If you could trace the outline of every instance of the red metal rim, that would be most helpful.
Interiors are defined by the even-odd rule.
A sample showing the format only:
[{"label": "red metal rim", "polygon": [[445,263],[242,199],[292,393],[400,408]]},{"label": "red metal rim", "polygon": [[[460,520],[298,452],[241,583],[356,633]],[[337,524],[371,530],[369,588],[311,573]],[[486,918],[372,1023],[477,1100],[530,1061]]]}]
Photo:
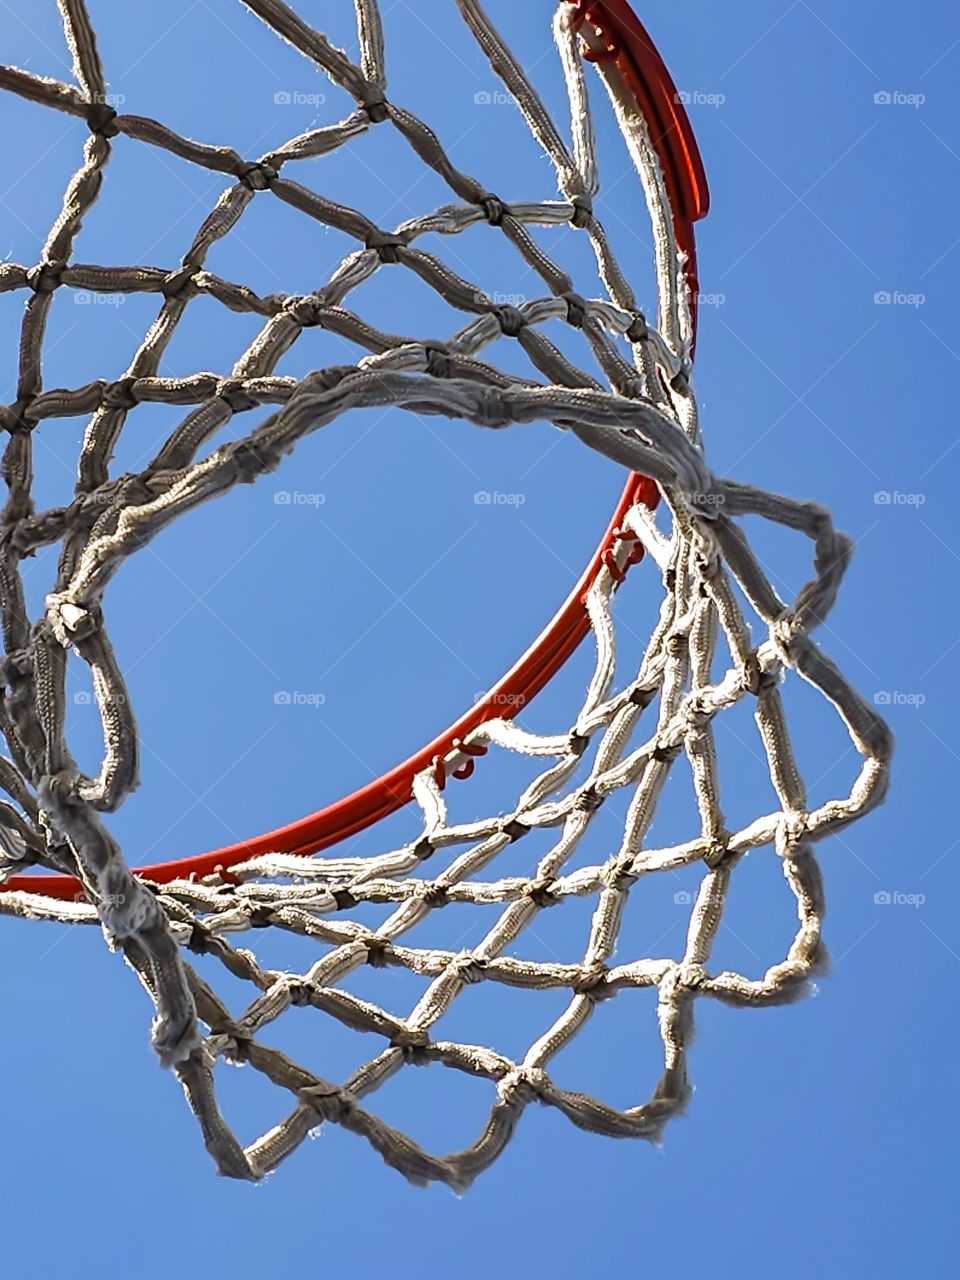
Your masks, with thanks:
[{"label": "red metal rim", "polygon": [[[229,871],[230,866],[268,852],[311,855],[354,835],[410,802],[414,776],[434,762],[451,756],[461,741],[488,718],[511,718],[545,686],[590,631],[584,598],[610,551],[625,514],[638,500],[655,507],[659,494],[653,481],[635,474],[628,478],[603,537],[570,594],[530,648],[486,695],[432,741],[373,782],[317,812],[275,830],[217,850],[134,869],[136,875],[157,882]],[[604,58],[613,61],[648,122],[672,206],[677,244],[687,257],[687,284],[694,319],[698,290],[693,223],[706,215],[709,203],[705,174],[693,132],[670,74],[651,39],[626,0],[573,0],[585,21],[593,26],[606,44]],[[13,878],[3,887],[65,900],[83,896],[79,882],[66,875],[27,875]],[[460,766],[458,775],[468,777],[473,767]]]}]

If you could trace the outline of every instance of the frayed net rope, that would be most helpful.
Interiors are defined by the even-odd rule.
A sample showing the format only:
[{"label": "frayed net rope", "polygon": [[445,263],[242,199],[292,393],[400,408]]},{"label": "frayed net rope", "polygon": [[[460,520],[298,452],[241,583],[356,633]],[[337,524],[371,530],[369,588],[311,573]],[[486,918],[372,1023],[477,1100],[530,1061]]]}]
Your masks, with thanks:
[{"label": "frayed net rope", "polygon": [[[253,162],[106,105],[106,82],[83,0],[60,0],[77,86],[0,66],[0,88],[86,120],[91,131],[38,265],[0,264],[0,290],[27,290],[16,402],[2,410],[8,495],[0,535],[4,694],[0,725],[10,754],[0,760],[0,878],[37,864],[79,877],[89,900],[70,904],[0,889],[0,911],[29,918],[98,924],[137,972],[157,1008],[152,1040],[162,1061],[176,1071],[221,1173],[254,1180],[271,1171],[325,1120],[358,1133],[409,1180],[465,1186],[501,1153],[528,1101],[555,1106],[580,1127],[608,1135],[654,1138],[688,1098],[686,1059],[697,996],[746,1007],[779,1003],[799,995],[821,956],[822,891],[813,845],[880,802],[892,747],[886,728],[809,636],[832,607],[851,549],[823,509],[714,477],[705,460],[690,383],[691,321],[667,195],[645,123],[612,62],[597,64],[651,211],[659,300],[658,325],[647,323],[592,208],[600,187],[582,53],[598,36],[561,0],[553,29],[570,99],[571,148],[476,0],[458,0],[459,11],[554,166],[561,199],[509,204],[453,165],[433,131],[387,97],[383,33],[376,0],[356,0],[359,66],[279,0],[248,0],[248,8],[356,99],[356,110],[340,123],[309,131]],[[664,534],[642,504],[632,510],[587,599],[597,661],[584,701],[568,730],[545,737],[498,719],[482,725],[463,745],[469,754],[491,747],[542,759],[544,769],[500,815],[462,825],[448,820],[442,783],[457,759],[416,778],[423,830],[409,845],[371,858],[266,856],[204,881],[150,886],[135,879],[102,821],[137,784],[139,735],[101,613],[102,593],[121,563],[187,510],[272,470],[300,439],[353,407],[391,405],[495,427],[544,419],[658,484],[671,522]],[[176,269],[95,266],[74,261],[74,246],[118,133],[232,178]],[[394,128],[451,189],[455,202],[390,230],[282,175],[285,165],[341,148],[377,125]],[[651,1100],[623,1111],[556,1086],[548,1068],[601,1002],[631,988],[656,988],[665,1068]],[[209,250],[264,192],[358,242],[329,280],[301,295],[261,295],[204,269]],[[158,314],[122,376],[72,389],[44,389],[40,348],[54,295],[60,288],[157,293]],[[377,1118],[364,1101],[407,1063],[439,1063],[494,1083],[496,1097],[477,1141],[458,1154],[435,1157]],[[756,980],[709,966],[733,871],[744,854],[766,845],[778,856],[800,920],[788,954]],[[479,982],[570,992],[565,1010],[518,1061],[474,1044],[436,1038],[433,1029],[467,985]],[[851,793],[810,810],[788,734],[778,685],[788,671],[800,675],[834,706],[863,761]],[[629,891],[645,875],[702,864],[682,956],[611,963]],[[346,306],[350,293],[385,265],[407,268],[472,320],[442,344],[379,332]],[[190,300],[202,294],[263,318],[261,330],[227,376],[158,377],[160,360]],[[720,807],[713,717],[749,697],[779,808],[731,831]],[[544,285],[544,296],[517,307],[499,305],[417,242],[430,233],[451,237],[480,222],[507,238]],[[386,1043],[342,1085],[331,1084],[261,1039],[290,1005],[307,1006]],[[611,600],[636,539],[658,564],[665,585],[660,617],[636,674],[617,688]],[[247,1062],[290,1096],[289,1110],[274,1128],[244,1148],[218,1110],[213,1079],[217,1060]],[[38,513],[31,500],[32,433],[46,418],[87,418],[73,503]],[[750,514],[803,533],[813,544],[813,575],[791,604],[776,593],[737,524]],[[80,771],[64,738],[66,650],[88,663],[104,730],[103,760],[95,778]],[[586,953],[566,964],[523,959],[523,931],[548,907],[579,896],[596,900]],[[185,406],[184,418],[143,471],[111,477],[108,464],[129,414],[143,401]],[[662,786],[680,754],[690,761],[700,829],[681,845],[646,847]],[[337,984],[360,965],[399,966],[428,981],[421,1001],[404,1017],[356,997]],[[458,953],[413,945],[412,932],[436,909],[459,902],[489,907],[493,923],[478,945]],[[584,297],[537,243],[532,228],[565,225],[589,237],[606,297]],[[353,364],[321,369],[300,380],[273,373],[280,358],[311,325],[329,329],[368,353]],[[269,925],[316,941],[317,961],[302,975],[271,970],[229,939]],[[574,866],[574,855],[605,799],[621,791],[630,797],[619,847],[599,865]],[[39,621],[27,617],[20,565],[39,546],[61,544],[57,578]],[[237,1017],[185,959],[186,951],[213,957],[257,994]],[[500,853],[535,828],[556,835],[531,876],[490,876]],[[540,330],[557,318],[583,332],[607,385],[572,365]],[[504,335],[519,342],[538,377],[520,381],[484,360],[485,349]],[[231,417],[268,403],[279,409],[245,437],[197,455]],[[372,902],[392,908],[378,929],[361,924],[350,912]],[[755,646],[740,606],[743,595],[762,626]],[[730,660],[719,679],[712,675],[721,640]],[[429,859],[445,851],[445,869],[430,877]]]}]

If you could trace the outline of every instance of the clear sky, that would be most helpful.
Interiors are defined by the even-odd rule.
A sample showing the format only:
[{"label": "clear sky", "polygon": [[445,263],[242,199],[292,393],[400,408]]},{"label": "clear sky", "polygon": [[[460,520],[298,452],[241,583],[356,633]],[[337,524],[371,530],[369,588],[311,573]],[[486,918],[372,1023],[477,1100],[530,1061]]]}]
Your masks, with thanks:
[{"label": "clear sky", "polygon": [[[709,460],[716,472],[826,504],[857,541],[855,562],[821,642],[867,695],[884,704],[899,744],[891,799],[879,813],[822,846],[832,967],[814,999],[786,1008],[746,1013],[700,1002],[690,1110],[668,1128],[663,1149],[584,1135],[555,1113],[529,1107],[508,1154],[463,1197],[409,1187],[359,1140],[331,1126],[257,1189],[217,1179],[174,1080],[160,1071],[146,1041],[150,1010],[137,982],[94,932],[0,920],[4,972],[0,1197],[7,1207],[1,1252],[13,1275],[156,1276],[200,1264],[228,1273],[459,1275],[669,1275],[937,1277],[955,1273],[956,1036],[950,1016],[960,970],[952,797],[960,756],[953,719],[960,557],[955,496],[957,433],[946,404],[957,366],[960,21],[953,5],[743,0],[734,7],[693,0],[683,6],[637,6],[687,96],[714,202],[698,234],[703,305],[696,376]],[[107,596],[110,626],[143,731],[143,785],[112,823],[132,863],[166,859],[245,837],[312,810],[381,772],[489,686],[549,617],[595,543],[622,482],[616,467],[542,423],[495,434],[435,418],[356,412],[306,440],[276,474],[191,514],[124,567]],[[350,101],[236,2],[192,0],[133,6],[100,0],[90,7],[117,107],[253,158],[304,129],[347,115]],[[386,1],[391,98],[431,122],[457,161],[507,199],[554,196],[550,171],[446,0]],[[122,137],[78,244],[77,261],[175,266],[227,180]],[[6,94],[0,100],[6,163],[0,185],[0,258],[32,266],[83,148],[84,125]],[[325,280],[350,243],[263,194],[210,257],[211,270],[263,292],[307,292]],[[445,191],[383,127],[336,156],[299,163],[291,176],[390,225],[447,201]],[[63,290],[55,301],[43,374],[48,388],[119,376],[156,311],[156,297],[80,301]],[[651,1002],[624,996],[603,1006],[558,1071],[560,1082],[630,1106],[655,1087],[660,1049]],[[715,962],[758,976],[789,946],[794,913],[769,849],[740,866]],[[490,1100],[484,1085],[435,1068],[401,1073],[376,1109],[440,1152],[472,1141]],[[194,300],[164,362],[164,372],[225,371],[255,334],[257,320]],[[856,755],[809,691],[789,692],[787,702],[814,799],[848,791]],[[456,1032],[518,1053],[547,1025],[537,996],[478,987],[465,996]],[[0,4],[3,60],[68,81],[71,71],[54,4]],[[650,244],[643,205],[622,153],[614,150],[599,211],[643,297],[650,302]],[[444,337],[459,323],[424,290],[382,272],[357,298],[357,309],[383,328]],[[684,919],[669,887],[635,891],[619,960],[681,948]],[[491,4],[552,105],[560,102],[548,31],[553,3]],[[38,500],[48,505],[68,499],[83,420],[48,422],[35,434]],[[488,291],[530,296],[535,285],[480,227],[445,250]],[[730,808],[759,814],[756,742],[744,718],[719,731]],[[300,1013],[295,1045],[321,1074],[342,1079],[359,1049],[316,1014]],[[240,1071],[221,1070],[224,1106],[247,1141],[286,1109]],[[176,419],[172,410],[140,407],[117,454],[117,471],[141,462]],[[564,729],[589,656],[581,655],[530,711],[531,725]],[[79,668],[71,671],[70,733],[82,764],[96,763],[97,721]],[[314,328],[281,363],[293,375],[356,357]],[[21,294],[0,295],[0,385],[12,400]],[[658,582],[642,565],[623,591],[623,622],[648,629]],[[805,545],[759,532],[785,590],[803,580]],[[586,917],[554,911],[537,945],[572,960]],[[349,2],[301,7],[303,14],[352,50]],[[29,567],[29,598],[39,610],[54,564],[43,554]],[[496,808],[500,794],[481,768],[466,804]],[[412,988],[401,981],[383,1001],[409,1008]],[[478,936],[481,920],[463,916],[462,946]],[[511,502],[477,504],[476,493],[512,494]],[[407,814],[381,840],[411,831]],[[684,803],[666,795],[668,821]]]}]

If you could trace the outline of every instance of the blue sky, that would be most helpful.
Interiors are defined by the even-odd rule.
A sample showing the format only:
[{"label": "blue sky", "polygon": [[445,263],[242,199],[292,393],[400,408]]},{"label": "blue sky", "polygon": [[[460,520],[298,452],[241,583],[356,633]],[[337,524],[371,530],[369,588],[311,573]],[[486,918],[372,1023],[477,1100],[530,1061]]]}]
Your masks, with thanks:
[{"label": "blue sky", "polygon": [[[885,708],[899,744],[887,807],[820,849],[828,896],[827,941],[834,962],[812,1001],[757,1013],[701,1006],[691,1064],[697,1093],[660,1150],[583,1135],[555,1113],[528,1108],[508,1154],[463,1197],[410,1188],[359,1141],[331,1126],[258,1189],[217,1180],[174,1081],[161,1073],[147,1045],[148,1006],[133,977],[93,932],[0,921],[7,1045],[0,1076],[5,1108],[0,1193],[10,1207],[2,1253],[19,1275],[166,1273],[173,1248],[245,1277],[266,1266],[415,1275],[455,1266],[464,1277],[524,1271],[768,1275],[947,1276],[957,1264],[947,1218],[956,1130],[955,1033],[946,1017],[960,965],[951,795],[960,754],[952,718],[960,562],[953,482],[958,438],[945,406],[960,355],[956,321],[960,147],[955,105],[960,26],[952,5],[903,6],[743,0],[732,10],[696,0],[639,10],[685,94],[709,175],[713,210],[698,232],[703,307],[696,375],[709,461],[716,472],[826,504],[858,543],[853,566],[821,644]],[[132,863],[167,859],[250,835],[317,808],[391,765],[485,689],[539,629],[593,547],[622,481],[617,469],[543,423],[494,434],[442,420],[357,412],[307,440],[275,475],[192,514],[123,568],[108,594],[109,622],[143,730],[143,785],[112,823]],[[253,157],[302,130],[347,114],[348,100],[236,3],[180,0],[130,13],[104,1],[90,7],[118,107]],[[386,4],[391,98],[428,118],[458,161],[507,198],[554,195],[550,172],[447,3]],[[225,181],[121,137],[78,245],[78,261],[175,266]],[[10,159],[0,186],[0,258],[32,265],[84,144],[82,124],[4,94],[0,108]],[[266,293],[317,288],[350,245],[264,195],[211,256],[211,270]],[[301,163],[294,177],[391,225],[448,199],[383,128],[337,156]],[[560,1082],[626,1105],[645,1099],[657,1081],[659,1045],[651,1002],[606,1004],[558,1069]],[[60,294],[53,309],[44,373],[47,387],[118,376],[156,310],[155,297],[81,303]],[[768,849],[739,867],[716,962],[758,975],[787,948],[794,918]],[[470,1142],[489,1103],[480,1086],[437,1068],[408,1073],[384,1091],[380,1112],[438,1151]],[[166,371],[225,370],[255,334],[255,319],[196,300],[170,348]],[[847,791],[856,761],[830,716],[802,689],[786,699],[814,799]],[[536,996],[477,987],[456,1031],[518,1053],[547,1025]],[[614,147],[601,214],[643,299],[650,302],[649,237],[638,191]],[[0,5],[4,60],[66,80],[70,68],[54,4],[34,4],[26,17]],[[425,291],[380,273],[357,307],[380,326],[445,336],[457,322]],[[677,950],[684,926],[671,883],[634,894],[623,948]],[[46,423],[37,435],[37,500],[54,505],[69,495],[82,420]],[[549,45],[550,2],[538,0],[503,24],[552,104],[559,101]],[[743,720],[720,734],[730,811],[745,817],[756,807],[757,765]],[[515,261],[478,228],[454,247],[486,290],[527,295]],[[241,1070],[221,1073],[224,1105],[247,1141],[284,1109]],[[358,1050],[350,1038],[303,1014],[291,1041],[323,1075],[341,1079]],[[528,712],[533,726],[561,728],[589,666],[583,653]],[[172,410],[140,407],[117,454],[118,470],[142,460],[175,420]],[[96,762],[97,725],[80,669],[72,671],[71,736],[82,764]],[[658,586],[647,565],[633,572],[620,609],[627,632],[648,629]],[[11,400],[22,295],[0,295],[0,381]],[[311,329],[280,367],[293,375],[346,358],[333,337]],[[785,589],[802,581],[807,547],[753,528]],[[538,945],[571,958],[585,922],[575,911],[546,920]],[[348,45],[352,6],[345,2],[301,10]],[[463,805],[497,807],[499,773],[480,770]],[[411,990],[377,970],[368,989],[402,1010]],[[26,583],[37,611],[54,562],[39,555]],[[684,798],[667,794],[665,823],[684,817]],[[380,841],[403,837],[414,819],[401,814]],[[478,491],[515,495],[515,501],[477,505]],[[305,947],[275,953],[306,966]]]}]

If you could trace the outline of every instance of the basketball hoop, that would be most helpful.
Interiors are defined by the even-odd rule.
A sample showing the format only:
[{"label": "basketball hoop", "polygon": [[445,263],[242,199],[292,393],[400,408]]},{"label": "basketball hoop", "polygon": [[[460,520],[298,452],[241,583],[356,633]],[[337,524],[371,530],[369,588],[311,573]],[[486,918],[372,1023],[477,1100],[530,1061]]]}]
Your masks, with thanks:
[{"label": "basketball hoop", "polygon": [[[384,39],[376,0],[357,0],[358,64],[279,0],[247,0],[248,8],[355,99],[356,111],[252,161],[107,106],[104,73],[83,0],[62,0],[77,87],[0,66],[0,89],[88,121],[90,136],[38,265],[0,264],[0,290],[27,290],[17,400],[2,412],[8,494],[0,552],[6,691],[0,725],[10,754],[0,767],[0,913],[99,925],[138,973],[155,1005],[154,1048],[178,1076],[221,1173],[253,1180],[274,1169],[324,1119],[359,1133],[409,1179],[465,1186],[500,1153],[530,1100],[556,1106],[579,1126],[614,1136],[654,1137],[687,1100],[686,1055],[696,997],[749,1006],[781,1002],[801,994],[820,957],[821,888],[812,844],[877,805],[887,786],[888,730],[808,635],[832,608],[851,549],[823,509],[712,476],[704,457],[691,382],[698,290],[693,224],[708,212],[707,181],[681,98],[649,36],[624,0],[558,0],[553,30],[570,104],[570,148],[525,73],[476,0],[457,0],[461,16],[555,168],[560,200],[508,201],[456,167],[430,127],[387,97]],[[630,475],[599,545],[562,607],[519,661],[476,705],[401,765],[322,811],[227,848],[131,871],[99,816],[117,808],[136,782],[138,737],[122,677],[104,629],[100,600],[117,566],[184,513],[272,470],[303,437],[355,407],[381,403],[495,427],[546,419],[623,466]],[[177,269],[102,267],[75,263],[75,242],[118,133],[233,178]],[[651,1101],[623,1112],[555,1086],[546,1065],[584,1026],[597,1001],[638,986],[658,988],[665,1071]],[[263,298],[204,269],[206,252],[262,192],[360,243],[315,293]],[[456,202],[390,229],[281,175],[284,166],[352,144],[374,127],[393,127],[450,189]],[[61,288],[158,293],[161,311],[123,377],[45,392],[39,358],[52,297]],[[464,1153],[434,1158],[358,1104],[409,1062],[440,1062],[494,1082],[498,1094],[484,1132]],[[733,870],[745,853],[766,845],[778,854],[801,921],[787,957],[756,979],[706,968]],[[656,328],[646,321],[594,209],[600,178],[586,78],[591,66],[605,89],[640,180],[652,224],[659,307]],[[463,987],[479,980],[572,991],[570,1007],[518,1064],[491,1050],[430,1035]],[[795,670],[833,705],[863,760],[850,794],[811,810],[791,749],[777,684]],[[610,964],[628,892],[645,874],[703,863],[683,958]],[[259,336],[228,376],[157,377],[158,357],[191,298],[200,293],[265,320]],[[380,334],[345,306],[351,290],[384,267],[410,270],[471,321],[444,344]],[[340,1088],[259,1042],[258,1033],[292,1005],[309,1005],[389,1044]],[[779,808],[735,832],[721,812],[712,718],[750,696]],[[547,293],[519,307],[496,305],[417,240],[483,223],[512,243]],[[293,1112],[245,1149],[217,1110],[212,1069],[218,1060],[248,1062],[296,1100]],[[447,819],[446,780],[467,780],[491,747],[551,761],[502,814],[457,825]],[[616,691],[611,596],[646,553],[664,577],[662,613],[636,675]],[[73,504],[37,515],[31,499],[30,436],[46,418],[89,414]],[[592,893],[598,899],[586,955],[574,964],[544,964],[504,954],[541,909]],[[736,522],[747,514],[790,528],[814,542],[813,576],[789,606],[774,590]],[[597,658],[584,703],[564,732],[538,736],[511,722],[590,634]],[[79,772],[63,737],[66,650],[90,665],[104,733],[104,756],[97,778]],[[146,400],[189,410],[143,472],[111,478],[108,463],[127,416]],[[645,839],[663,782],[680,754],[690,760],[701,830],[682,845],[650,850]],[[400,941],[435,910],[458,901],[504,908],[479,947],[455,954]],[[354,997],[336,984],[359,964],[397,964],[431,980],[427,994],[406,1018]],[[268,924],[303,934],[327,949],[306,975],[272,972],[227,937]],[[310,858],[414,800],[422,811],[423,831],[407,845],[372,858]],[[354,364],[320,369],[299,380],[275,376],[274,365],[305,328],[320,325],[368,352]],[[589,239],[605,298],[584,296],[536,242],[537,226],[562,226]],[[621,848],[601,866],[565,869],[604,799],[632,788]],[[20,562],[41,545],[63,544],[58,575],[42,620],[29,624],[20,581]],[[488,881],[475,878],[508,846],[535,828],[562,832],[533,875]],[[239,1019],[181,957],[181,948],[213,956],[259,993]],[[572,364],[539,330],[550,319],[580,332],[607,380],[605,387]],[[232,417],[263,403],[280,406],[263,424],[197,461],[197,450]],[[500,336],[518,341],[538,376],[510,377],[483,358]],[[371,902],[396,904],[388,921],[375,930],[348,918],[352,907]],[[420,876],[427,858],[463,849],[433,880]],[[725,676],[711,676],[720,636],[731,653]],[[740,600],[757,616],[766,639],[754,645]],[[654,731],[635,742],[644,711],[657,702]],[[659,502],[672,520],[669,536],[653,520]]]},{"label": "basketball hoop", "polygon": [[[457,745],[489,718],[510,718],[540,692],[589,633],[585,596],[605,560],[616,554],[617,534],[627,513],[638,501],[653,509],[660,498],[655,485],[641,476],[631,476],[626,482],[602,538],[573,590],[525,654],[477,703],[420,750],[372,782],[319,811],[277,829],[228,847],[136,869],[136,874],[160,884],[189,874],[204,876],[267,852],[311,854],[332,846],[389,815],[413,798],[413,778],[431,763],[441,761],[453,777],[472,764]],[[644,28],[624,0],[577,1],[576,7],[597,32],[597,47],[590,60],[613,62],[651,125],[651,142],[660,162],[669,196],[677,245],[685,259],[685,275],[692,320],[695,326],[698,291],[694,223],[707,215],[709,199],[705,174],[690,124],[668,70]],[[13,877],[8,887],[61,899],[74,898],[81,887],[74,877],[59,875]],[[642,543],[634,542],[638,562],[643,553]]]}]

